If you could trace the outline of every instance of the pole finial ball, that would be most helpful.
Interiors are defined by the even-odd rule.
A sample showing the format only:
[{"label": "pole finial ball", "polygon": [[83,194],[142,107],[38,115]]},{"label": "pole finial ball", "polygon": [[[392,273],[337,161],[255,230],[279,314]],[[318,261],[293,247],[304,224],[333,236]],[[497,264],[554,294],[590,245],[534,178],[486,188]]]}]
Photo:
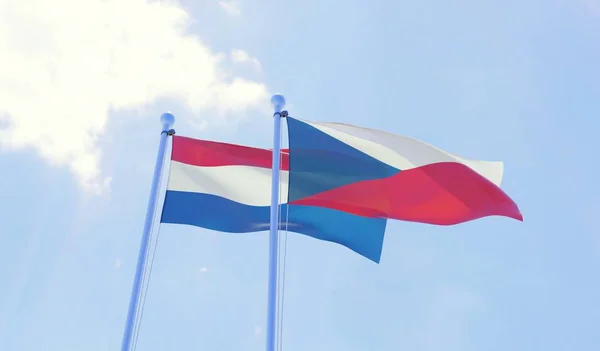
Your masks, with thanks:
[{"label": "pole finial ball", "polygon": [[173,126],[175,122],[175,118],[174,115],[168,112],[161,114],[161,121],[163,125],[167,126],[167,129],[172,127]]},{"label": "pole finial ball", "polygon": [[276,94],[272,96],[271,100],[271,104],[272,104],[275,111],[276,112],[281,112],[285,106],[286,102],[284,96],[280,94]]}]

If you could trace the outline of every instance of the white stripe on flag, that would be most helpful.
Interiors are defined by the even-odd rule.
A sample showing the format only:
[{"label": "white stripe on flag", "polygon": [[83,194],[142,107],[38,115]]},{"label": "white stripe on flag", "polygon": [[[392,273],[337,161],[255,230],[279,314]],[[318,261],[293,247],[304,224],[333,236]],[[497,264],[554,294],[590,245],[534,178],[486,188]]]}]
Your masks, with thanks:
[{"label": "white stripe on flag", "polygon": [[495,184],[499,186],[503,176],[503,163],[477,160],[468,160],[449,153],[431,145],[416,139],[372,129],[338,123],[312,122],[301,120],[304,122],[370,156],[400,170],[415,168],[429,164],[444,162],[454,162],[461,163],[469,167]]},{"label": "white stripe on flag", "polygon": [[[171,160],[170,169],[170,175],[167,190],[210,194],[248,205],[257,206],[270,206],[271,196],[271,169],[267,168],[244,166],[237,165],[233,166],[204,167],[185,164]],[[280,196],[281,202],[287,202],[288,184],[288,171],[281,171],[280,177],[281,185]]]}]

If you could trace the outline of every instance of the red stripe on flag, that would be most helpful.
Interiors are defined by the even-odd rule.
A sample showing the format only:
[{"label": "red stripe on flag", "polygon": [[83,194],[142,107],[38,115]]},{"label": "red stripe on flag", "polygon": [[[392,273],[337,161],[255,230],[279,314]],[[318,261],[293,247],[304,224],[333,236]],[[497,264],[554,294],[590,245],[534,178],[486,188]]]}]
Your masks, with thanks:
[{"label": "red stripe on flag", "polygon": [[[458,163],[446,162],[427,165],[399,172],[393,176],[382,179],[363,181],[347,185],[317,194],[292,202],[292,204],[325,207],[367,217],[380,217],[407,221],[441,225],[450,225],[468,221],[483,217],[496,215],[510,217],[522,221],[523,217],[515,202],[497,186],[465,165]],[[293,187],[293,173],[289,185]]]},{"label": "red stripe on flag", "polygon": [[[209,167],[236,165],[240,165],[267,168],[272,168],[272,150],[263,149],[239,145],[210,141],[202,140],[179,136],[173,136],[171,160],[191,165]],[[281,170],[289,170],[289,154],[282,152]]]}]

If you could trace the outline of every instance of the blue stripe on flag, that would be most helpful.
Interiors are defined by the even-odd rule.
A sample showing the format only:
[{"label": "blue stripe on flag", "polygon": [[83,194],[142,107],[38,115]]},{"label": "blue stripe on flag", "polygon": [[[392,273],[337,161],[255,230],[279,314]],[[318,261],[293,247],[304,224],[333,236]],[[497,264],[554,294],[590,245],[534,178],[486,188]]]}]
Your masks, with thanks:
[{"label": "blue stripe on flag", "polygon": [[[265,231],[269,229],[269,207],[244,205],[224,198],[208,194],[174,191],[167,191],[161,219],[161,223],[185,224],[223,232],[238,233]],[[338,243],[376,262],[380,260],[386,223],[386,219],[361,217],[330,209],[318,207],[295,205],[290,205],[289,210],[289,217],[288,230],[326,241]],[[282,222],[285,222],[285,217],[288,210],[288,205],[281,205]],[[285,230],[285,224],[280,225]]]}]

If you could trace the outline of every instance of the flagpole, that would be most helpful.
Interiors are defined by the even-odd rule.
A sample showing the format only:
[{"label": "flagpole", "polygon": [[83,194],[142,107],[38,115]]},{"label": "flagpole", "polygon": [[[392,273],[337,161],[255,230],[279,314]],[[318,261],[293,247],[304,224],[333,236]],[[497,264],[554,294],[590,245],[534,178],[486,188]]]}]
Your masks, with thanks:
[{"label": "flagpole", "polygon": [[270,99],[274,109],[274,127],[273,142],[272,165],[272,185],[271,196],[270,219],[269,254],[268,302],[267,309],[266,351],[275,351],[276,339],[275,329],[276,315],[276,303],[277,271],[279,215],[278,217],[279,203],[279,185],[280,161],[281,121],[286,111],[282,111],[285,105],[285,99],[281,94],[276,94]]},{"label": "flagpole", "polygon": [[154,172],[143,232],[141,240],[133,285],[130,300],[127,318],[122,341],[121,351],[130,351],[132,346],[132,340],[141,292],[143,274],[149,248],[149,239],[152,226],[155,215],[156,207],[160,185],[160,179],[162,172],[166,151],[167,139],[174,134],[174,130],[170,128],[175,124],[175,117],[170,113],[165,113],[161,115],[162,129]]}]

